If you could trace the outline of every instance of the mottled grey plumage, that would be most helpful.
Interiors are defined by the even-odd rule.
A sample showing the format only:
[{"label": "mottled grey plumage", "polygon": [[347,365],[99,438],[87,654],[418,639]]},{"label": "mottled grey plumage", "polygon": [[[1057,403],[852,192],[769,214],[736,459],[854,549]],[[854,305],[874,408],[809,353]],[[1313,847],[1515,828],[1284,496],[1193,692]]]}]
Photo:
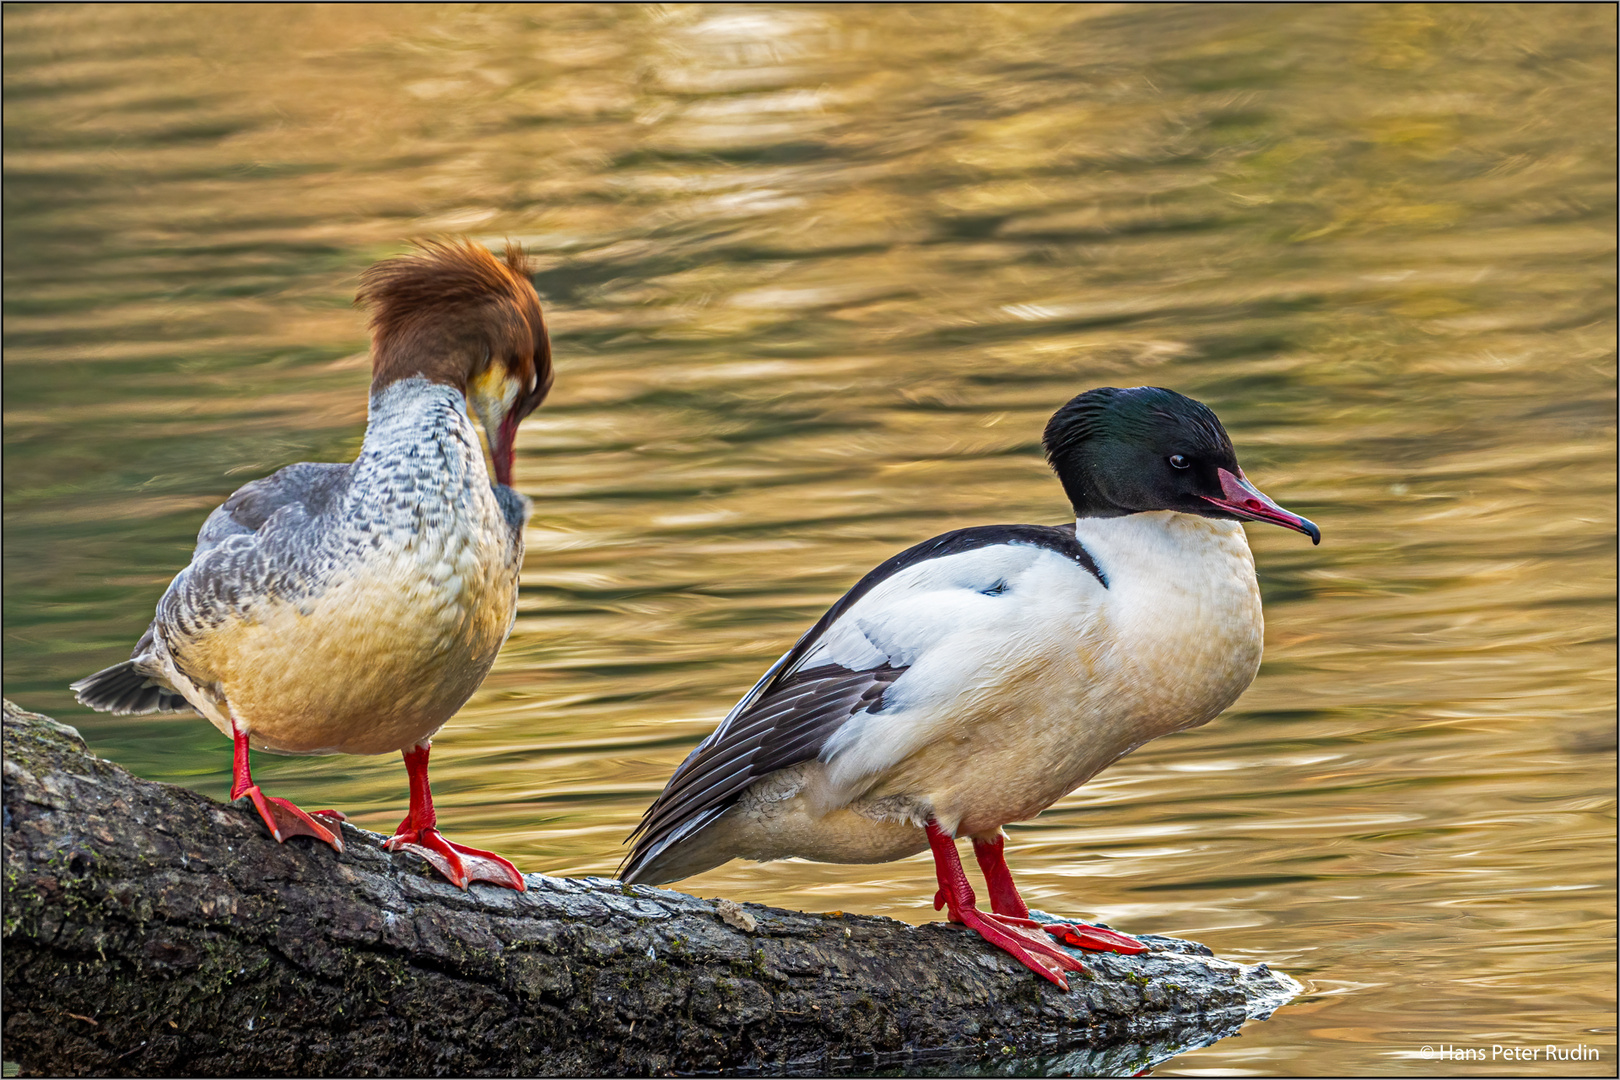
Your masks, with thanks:
[{"label": "mottled grey plumage", "polygon": [[[459,391],[421,379],[405,379],[376,393],[362,453],[350,464],[299,463],[243,486],[211,514],[200,531],[192,562],[177,575],[158,604],[155,618],[129,661],[73,685],[83,703],[112,712],[144,712],[193,706],[207,714],[212,703],[222,718],[231,709],[217,685],[225,675],[210,658],[209,641],[229,629],[282,617],[289,608],[308,618],[331,588],[377,577],[418,594],[417,627],[377,625],[377,637],[386,643],[391,635],[423,638],[425,656],[454,650],[468,598],[481,591],[466,575],[508,579],[511,591],[503,613],[509,629],[529,501],[508,487],[490,483],[479,442]],[[441,624],[447,633],[440,649],[424,639]]]},{"label": "mottled grey plumage", "polygon": [[[475,243],[430,239],[414,253],[380,261],[362,273],[357,301],[371,309],[372,375],[366,438],[353,464],[297,464],[239,489],[203,523],[191,562],[171,582],[133,659],[72,684],[81,702],[104,712],[145,712],[187,704],[233,741],[232,798],[247,797],[277,841],[303,835],[344,850],[331,814],[307,814],[285,799],[268,796],[251,780],[250,749],[299,754],[402,752],[410,783],[410,810],[385,847],[416,852],[457,887],[478,880],[522,891],[523,875],[495,853],[451,843],[439,833],[426,772],[431,738],[473,694],[490,670],[515,618],[527,501],[511,489],[517,427],[544,399],[554,379],[543,315],[520,249],[510,244],[503,261]],[[488,442],[490,470],[469,412],[474,412]]]}]

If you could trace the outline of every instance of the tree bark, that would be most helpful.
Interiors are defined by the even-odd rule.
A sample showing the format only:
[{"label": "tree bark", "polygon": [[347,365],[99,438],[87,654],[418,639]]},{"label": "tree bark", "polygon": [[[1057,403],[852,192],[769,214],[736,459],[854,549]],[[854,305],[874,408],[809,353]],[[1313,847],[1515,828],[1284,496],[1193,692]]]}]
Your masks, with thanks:
[{"label": "tree bark", "polygon": [[345,825],[345,854],[303,838],[277,845],[250,809],[139,778],[89,753],[77,731],[4,703],[4,1057],[30,1074],[224,1075],[237,1074],[640,1074],[697,1071],[804,1073],[962,1067],[1127,1074],[1231,1033],[1249,1017],[1265,1017],[1300,989],[1288,976],[1213,958],[1203,945],[1149,936],[1154,951],[1137,957],[1084,953],[1087,969],[1065,994],[961,927],[938,923],[917,927],[880,917],[809,914],[696,897],[599,878],[561,879],[530,873],[524,894],[480,884],[465,892],[433,877],[415,856],[385,853],[377,835]]}]

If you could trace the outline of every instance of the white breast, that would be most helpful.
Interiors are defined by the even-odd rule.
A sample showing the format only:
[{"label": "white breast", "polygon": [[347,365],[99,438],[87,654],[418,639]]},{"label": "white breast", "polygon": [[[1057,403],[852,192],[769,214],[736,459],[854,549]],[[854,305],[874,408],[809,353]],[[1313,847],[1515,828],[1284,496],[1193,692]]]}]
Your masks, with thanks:
[{"label": "white breast", "polygon": [[1108,519],[1085,519],[1078,524],[1078,534],[1110,580],[1104,610],[1108,623],[1107,648],[1111,661],[1105,678],[1109,694],[1118,700],[1104,713],[1131,729],[1120,754],[1152,738],[1205,723],[1231,704],[1252,681],[1260,662],[1263,626],[1260,599],[1252,558],[1241,524],[1164,511]]},{"label": "white breast", "polygon": [[1252,560],[1240,525],[1167,512],[1080,522],[1078,535],[1106,578],[1106,587],[1080,565],[1051,550],[1015,544],[920,565],[917,581],[894,580],[892,598],[873,590],[870,614],[864,599],[828,653],[854,660],[862,645],[897,656],[896,637],[910,647],[910,669],[896,684],[883,712],[854,717],[830,743],[823,803],[864,805],[878,816],[918,818],[931,813],[948,829],[977,834],[1032,816],[1124,754],[1155,737],[1207,722],[1234,701],[1257,672],[1261,641],[1260,607]]}]

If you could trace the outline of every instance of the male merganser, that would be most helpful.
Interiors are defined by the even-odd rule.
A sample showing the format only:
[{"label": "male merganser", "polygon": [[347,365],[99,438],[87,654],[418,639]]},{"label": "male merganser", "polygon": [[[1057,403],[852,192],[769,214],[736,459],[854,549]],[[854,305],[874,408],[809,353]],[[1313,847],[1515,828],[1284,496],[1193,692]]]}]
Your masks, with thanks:
[{"label": "male merganser", "polygon": [[[1004,824],[1030,818],[1152,738],[1206,723],[1232,703],[1256,676],[1263,641],[1260,595],[1241,520],[1272,522],[1321,540],[1316,525],[1278,506],[1245,479],[1225,429],[1210,408],[1168,389],[1140,387],[1088,390],[1060,408],[1045,429],[1043,447],[1077,515],[1075,526],[997,525],[953,530],[900,553],[865,575],[779,660],[682,764],[642,819],[621,876],[628,882],[661,884],[702,872],[734,858],[866,863],[895,860],[931,847],[939,885],[934,904],[1060,987],[1081,964],[1038,931],[1099,951],[1141,952],[1137,940],[1097,926],[1035,923],[1015,886],[1003,856]],[[954,841],[970,836],[990,894],[991,914],[977,911]]]},{"label": "male merganser", "polygon": [[[361,453],[352,464],[297,463],[239,489],[204,522],[191,563],[170,584],[131,659],[72,684],[80,702],[97,710],[125,714],[195,709],[235,741],[233,799],[248,796],[276,840],[306,834],[342,850],[339,812],[307,814],[287,800],[265,796],[249,775],[249,747],[290,754],[403,752],[409,778],[410,811],[386,847],[416,852],[459,887],[475,879],[523,890],[523,878],[505,858],[448,842],[439,835],[426,772],[431,738],[481,684],[513,624],[529,501],[511,488],[516,427],[548,394],[554,375],[542,312],[518,247],[509,246],[504,263],[476,243],[429,241],[415,253],[382,261],[364,272],[356,302],[370,306],[373,342],[369,418]],[[469,405],[484,427],[496,478],[491,484]]]}]

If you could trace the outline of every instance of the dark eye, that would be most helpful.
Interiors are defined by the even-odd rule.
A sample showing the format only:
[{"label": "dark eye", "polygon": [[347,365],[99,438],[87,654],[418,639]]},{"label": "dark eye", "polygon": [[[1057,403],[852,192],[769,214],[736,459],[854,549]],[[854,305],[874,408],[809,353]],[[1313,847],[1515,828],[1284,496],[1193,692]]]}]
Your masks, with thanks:
[{"label": "dark eye", "polygon": [[1169,463],[1176,469],[1185,469],[1190,466],[1190,462],[1188,458],[1180,454],[1175,454],[1168,458]]}]

